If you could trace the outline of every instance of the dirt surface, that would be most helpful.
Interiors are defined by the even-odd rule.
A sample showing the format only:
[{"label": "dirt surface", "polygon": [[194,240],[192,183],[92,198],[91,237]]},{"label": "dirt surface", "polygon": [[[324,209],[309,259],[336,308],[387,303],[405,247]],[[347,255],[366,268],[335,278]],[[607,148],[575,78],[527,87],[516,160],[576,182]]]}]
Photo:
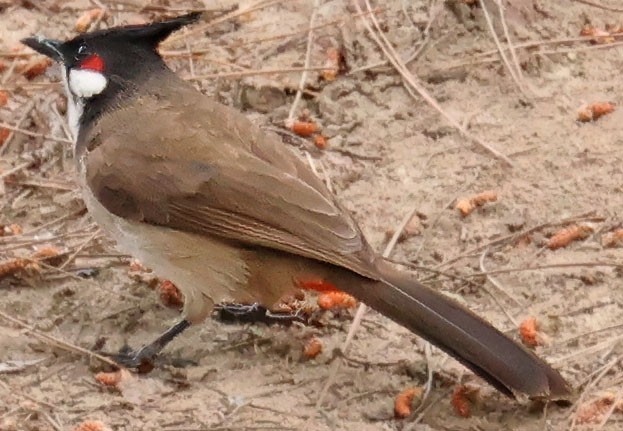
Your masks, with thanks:
[{"label": "dirt surface", "polygon": [[[411,96],[395,69],[379,63],[386,60],[349,1],[321,1],[316,13],[314,37],[308,67],[324,66],[329,48],[340,49],[350,72],[332,81],[321,81],[318,70],[311,70],[296,115],[307,109],[329,140],[328,149],[318,151],[310,141],[281,132],[285,145],[296,145],[308,151],[315,166],[360,223],[370,242],[381,251],[389,234],[414,207],[418,210],[411,236],[396,246],[392,257],[427,269],[417,271],[426,283],[457,298],[516,338],[520,321],[534,315],[539,323],[539,353],[560,370],[579,393],[570,408],[508,400],[437,349],[427,356],[424,342],[382,316],[369,311],[321,408],[314,407],[348,329],[351,313],[326,314],[324,327],[228,325],[212,320],[190,329],[169,347],[163,359],[168,362],[147,375],[127,378],[119,388],[104,387],[93,378],[105,365],[85,354],[61,348],[6,318],[21,319],[40,333],[91,350],[116,351],[125,344],[135,347],[145,344],[178,319],[178,310],[164,306],[142,271],[134,271],[82,209],[63,115],[64,104],[57,66],[29,80],[20,72],[33,53],[19,48],[18,39],[37,33],[56,38],[71,37],[77,17],[100,1],[42,1],[0,1],[0,60],[6,67],[0,79],[9,101],[0,111],[2,122],[26,131],[13,133],[0,148],[1,261],[30,256],[49,244],[64,253],[59,259],[39,262],[0,281],[0,430],[70,430],[84,420],[100,420],[113,430],[491,430],[594,429],[614,430],[623,428],[622,396],[623,248],[604,246],[603,237],[623,224],[623,110],[618,109],[592,123],[577,123],[577,109],[587,102],[623,102],[623,52],[615,40],[600,45],[576,38],[587,22],[600,28],[623,23],[623,14],[571,1],[512,1],[504,16],[521,68],[521,91],[500,59],[481,7],[465,1],[377,1],[379,25],[395,50],[405,59],[418,50],[407,69],[450,117],[513,161],[511,169],[463,136],[419,96]],[[172,67],[210,96],[237,107],[268,129],[283,131],[301,73],[257,74],[253,70],[300,68],[304,65],[313,1],[284,1],[222,22],[198,33],[180,33],[162,48]],[[109,9],[100,26],[142,22],[200,7],[211,9],[205,21],[253,3],[225,1],[101,1]],[[394,420],[393,400],[406,387],[427,385],[427,370],[432,371],[432,386],[422,405],[409,419]],[[546,247],[549,238],[570,219],[593,230],[585,238],[555,251]],[[487,190],[497,190],[499,199],[462,218],[454,207],[455,199]],[[476,388],[469,418],[459,417],[450,401],[457,384]],[[314,360],[301,359],[302,347],[313,334],[320,338],[325,350]],[[507,46],[496,3],[485,2],[502,45]],[[482,270],[517,269],[483,277]],[[231,72],[248,71],[247,76],[232,76]]]}]

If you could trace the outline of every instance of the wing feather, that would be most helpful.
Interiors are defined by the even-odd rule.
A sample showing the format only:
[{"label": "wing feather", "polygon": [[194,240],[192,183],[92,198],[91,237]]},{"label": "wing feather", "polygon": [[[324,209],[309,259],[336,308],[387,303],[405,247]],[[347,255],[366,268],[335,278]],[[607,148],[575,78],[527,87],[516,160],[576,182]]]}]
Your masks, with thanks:
[{"label": "wing feather", "polygon": [[85,138],[92,149],[85,159],[87,183],[100,203],[115,215],[146,223],[161,225],[184,231],[213,235],[251,245],[273,248],[342,266],[369,277],[375,277],[372,263],[372,253],[356,223],[303,161],[275,137],[266,134],[237,112],[204,98],[198,99],[196,112],[206,120],[200,122],[177,115],[172,110],[158,111],[158,122],[151,118],[153,126],[146,129],[136,127],[153,101],[148,98],[137,105],[106,116]]}]

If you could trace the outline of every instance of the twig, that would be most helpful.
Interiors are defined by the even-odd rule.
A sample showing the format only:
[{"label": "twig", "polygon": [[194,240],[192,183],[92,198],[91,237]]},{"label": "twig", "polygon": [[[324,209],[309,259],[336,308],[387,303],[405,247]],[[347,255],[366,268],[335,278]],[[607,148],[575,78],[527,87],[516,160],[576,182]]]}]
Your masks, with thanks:
[{"label": "twig", "polygon": [[[522,305],[520,301],[508,292],[504,288],[498,281],[488,274],[487,277],[488,281],[501,292],[516,303],[516,305],[520,306]],[[516,327],[518,326],[518,322],[514,318],[506,309],[496,296],[489,292],[486,288],[485,290],[493,299],[498,305],[507,317],[512,324]],[[488,249],[485,249],[480,258],[479,262],[480,268],[483,273],[487,271],[486,270],[484,264],[484,260],[488,252]]]},{"label": "twig", "polygon": [[469,256],[479,252],[485,248],[496,246],[521,237],[542,229],[550,227],[564,225],[588,220],[593,221],[603,221],[604,217],[595,216],[595,211],[589,211],[589,212],[576,216],[561,220],[557,222],[547,222],[524,230],[520,232],[508,235],[478,246],[473,248],[462,254],[449,259],[446,261],[440,264],[435,268],[445,267],[467,256]]},{"label": "twig", "polygon": [[569,431],[573,431],[575,427],[577,419],[577,414],[578,410],[582,403],[585,399],[588,392],[619,362],[620,358],[615,358],[604,366],[603,369],[592,382],[587,385],[582,392],[582,393],[574,405],[571,413],[572,421],[570,426]]},{"label": "twig", "polygon": [[66,268],[69,263],[71,263],[82,250],[101,233],[101,229],[98,228],[85,240],[80,244],[72,254],[68,256],[66,260],[57,268],[61,270]]},{"label": "twig", "polygon": [[430,6],[429,11],[429,17],[426,25],[423,31],[423,39],[420,45],[414,52],[414,53],[405,60],[405,64],[409,64],[414,60],[419,57],[427,46],[430,39],[430,30],[433,23],[443,9],[443,4],[437,1],[438,0],[433,0]]},{"label": "twig", "polygon": [[512,42],[505,17],[504,12],[504,5],[502,0],[495,0],[499,9],[500,18],[503,30],[509,50],[515,66],[516,70],[517,77],[520,83],[522,83],[523,77],[522,69],[517,56],[516,51]]},{"label": "twig", "polygon": [[575,1],[575,2],[595,7],[601,9],[609,11],[618,12],[623,12],[623,9],[610,6],[603,5],[599,3],[589,0],[572,0]]},{"label": "twig", "polygon": [[553,345],[549,348],[545,349],[547,351],[555,350],[557,348],[563,345],[582,339],[584,339],[589,336],[608,331],[613,330],[623,329],[623,324],[619,324],[613,325],[595,330],[584,332],[578,335],[567,338],[563,340],[558,341]]},{"label": "twig", "polygon": [[495,274],[530,271],[536,271],[546,269],[577,267],[606,267],[623,268],[623,263],[605,262],[575,262],[573,263],[563,263],[543,265],[529,267],[513,268],[508,268],[496,270],[492,270],[469,274],[464,275],[465,278],[494,275]]},{"label": "twig", "polygon": [[108,364],[118,368],[122,368],[118,363],[111,359],[92,351],[70,343],[52,336],[40,332],[29,324],[8,314],[5,312],[0,310],[0,317],[25,329],[33,335],[43,341],[61,348],[67,351],[75,353],[79,353],[90,357],[94,357]]},{"label": "twig", "polygon": [[189,69],[191,76],[192,77],[196,77],[193,57],[191,51],[190,44],[189,44],[187,39],[184,40],[185,44],[186,50],[188,54],[188,59]]},{"label": "twig", "polygon": [[[479,0],[479,2],[489,29],[499,53],[502,61],[508,70],[513,80],[516,84],[521,93],[528,97],[519,78],[515,69],[511,64],[508,59],[497,35],[492,21],[484,0]],[[498,5],[501,13],[503,6],[499,2],[499,0],[497,0]],[[510,40],[508,40],[509,45],[510,47]]]},{"label": "twig", "polygon": [[[498,50],[493,50],[476,54],[469,54],[470,60],[456,62],[434,70],[432,72],[446,71],[467,66],[471,66],[488,63],[494,63],[500,61],[499,55],[495,58],[486,58],[500,53]],[[593,40],[594,36],[582,36],[576,37],[547,40],[532,41],[520,43],[514,45],[514,49],[527,49],[550,45],[558,45],[569,44],[577,42],[589,42]],[[619,41],[608,44],[602,44],[586,46],[564,50],[554,50],[529,52],[529,55],[533,56],[537,55],[556,54],[589,50],[614,48],[622,46],[623,42]],[[615,39],[619,39],[623,38],[623,34],[611,34],[610,36]],[[509,49],[503,47],[504,50]]]},{"label": "twig", "polygon": [[313,40],[314,30],[312,30],[314,26],[317,13],[320,4],[320,0],[314,0],[312,12],[310,17],[309,26],[310,29],[308,33],[306,52],[304,62],[304,69],[305,69],[301,75],[299,83],[295,97],[290,109],[288,116],[285,122],[286,127],[291,126],[294,120],[295,113],[302,97],[302,91],[305,87],[306,82],[313,44]]},{"label": "twig", "polygon": [[239,9],[226,14],[208,22],[197,26],[190,30],[186,33],[181,35],[174,35],[162,43],[161,46],[167,46],[185,38],[186,37],[190,37],[204,32],[208,29],[223,22],[227,21],[242,15],[266,8],[273,5],[283,2],[283,0],[260,0],[244,8]]},{"label": "twig", "polygon": [[603,428],[610,418],[615,410],[619,407],[619,403],[623,398],[623,388],[620,388],[616,394],[614,400],[612,404],[608,410],[604,415],[602,421],[598,424],[596,428],[593,428],[597,431]]},{"label": "twig", "polygon": [[[380,48],[397,71],[403,78],[406,88],[414,90],[431,106],[444,118],[465,137],[494,156],[497,159],[504,162],[507,166],[512,167],[513,163],[509,158],[501,153],[483,140],[472,134],[456,120],[445,112],[438,103],[424,88],[416,79],[406,66],[385,36],[374,14],[371,14],[362,20],[368,31],[371,37]],[[358,0],[353,0],[355,7],[359,13],[363,13]],[[368,11],[372,10],[369,0],[364,0]],[[376,32],[370,24],[369,19],[374,25]]]},{"label": "twig", "polygon": [[0,128],[4,128],[8,130],[29,136],[34,137],[39,137],[43,138],[47,140],[54,141],[62,143],[67,143],[71,144],[72,142],[71,140],[59,137],[52,136],[41,133],[29,131],[21,128],[9,125],[5,123],[0,123]]},{"label": "twig", "polygon": [[0,174],[0,180],[1,180],[22,170],[23,169],[27,168],[29,166],[34,162],[30,161],[27,161],[29,162],[24,162],[8,170],[1,173]]},{"label": "twig", "polygon": [[18,58],[19,57],[13,57],[13,59],[10,66],[9,67],[5,72],[0,82],[2,86],[5,86],[14,71],[17,64]]},{"label": "twig", "polygon": [[52,220],[24,233],[10,237],[0,237],[0,244],[5,244],[11,242],[16,239],[22,239],[27,236],[31,236],[42,230],[47,228],[53,225],[80,214],[86,209],[84,207],[79,210],[71,213],[64,214],[64,215]]},{"label": "twig", "polygon": [[[26,106],[23,111],[21,115],[16,122],[14,128],[19,128],[35,106],[37,98],[33,98]],[[0,150],[0,156],[5,155],[9,150],[11,142],[14,136],[15,131],[10,129],[9,128],[10,132]]]},{"label": "twig", "polygon": [[332,69],[325,66],[314,66],[310,67],[295,67],[285,68],[263,69],[256,69],[226,72],[207,74],[186,78],[187,80],[192,81],[207,79],[224,78],[235,78],[247,76],[261,75],[282,74],[303,72],[312,71],[330,70]]},{"label": "twig", "polygon": [[590,353],[598,352],[605,349],[610,348],[623,340],[623,335],[619,335],[603,341],[594,345],[584,348],[580,350],[576,350],[564,356],[554,358],[550,358],[550,362],[555,363],[566,363],[572,359],[580,356],[584,356]]},{"label": "twig", "polygon": [[[327,22],[289,33],[281,34],[263,38],[254,39],[242,42],[235,43],[228,46],[236,48],[253,44],[289,38],[296,36],[307,34],[312,31],[339,24],[345,21],[364,16],[369,14],[369,12],[365,12],[362,14],[348,14],[346,18],[341,18]],[[387,8],[377,8],[372,12],[377,14],[383,11]]]}]

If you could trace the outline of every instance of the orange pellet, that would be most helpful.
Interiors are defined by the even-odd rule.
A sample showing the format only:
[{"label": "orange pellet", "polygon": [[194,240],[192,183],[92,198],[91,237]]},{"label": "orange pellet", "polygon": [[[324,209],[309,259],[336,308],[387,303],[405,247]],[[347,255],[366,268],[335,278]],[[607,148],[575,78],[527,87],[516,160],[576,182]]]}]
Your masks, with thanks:
[{"label": "orange pellet", "polygon": [[158,290],[160,294],[160,298],[163,304],[167,306],[174,307],[179,307],[183,305],[183,296],[179,290],[172,282],[168,280],[163,280],[158,287]]},{"label": "orange pellet", "polygon": [[0,263],[0,279],[14,274],[21,271],[31,269],[35,270],[39,268],[33,261],[29,259],[19,258],[14,259]]},{"label": "orange pellet", "polygon": [[100,372],[95,375],[95,380],[101,384],[108,386],[115,387],[121,382],[122,378],[122,373],[119,369],[118,371],[108,372]]},{"label": "orange pellet", "polygon": [[573,225],[562,229],[555,233],[549,240],[547,246],[550,250],[555,250],[559,248],[565,247],[576,240],[585,239],[593,230],[591,227],[582,225]]},{"label": "orange pellet", "polygon": [[62,252],[57,247],[51,246],[46,246],[39,248],[33,255],[33,259],[45,259],[58,256]]},{"label": "orange pellet", "polygon": [[463,385],[458,385],[454,390],[452,396],[451,403],[454,409],[455,413],[459,416],[467,418],[471,416],[471,404],[467,394],[471,391],[467,387]]},{"label": "orange pellet", "polygon": [[9,136],[10,135],[10,131],[8,129],[1,127],[0,128],[0,145],[1,147]]},{"label": "orange pellet", "polygon": [[307,137],[312,135],[318,131],[318,126],[316,123],[308,121],[296,121],[291,125],[291,130],[295,133],[300,136]]},{"label": "orange pellet", "polygon": [[5,106],[8,102],[9,98],[8,94],[6,91],[0,90],[0,107],[1,107]]},{"label": "orange pellet", "polygon": [[394,413],[397,418],[405,418],[411,415],[412,411],[412,404],[415,397],[419,397],[423,392],[422,388],[416,387],[411,387],[404,390],[397,395],[395,399],[394,406]]},{"label": "orange pellet", "polygon": [[73,431],[110,431],[110,428],[106,426],[103,422],[99,421],[84,421],[73,428]]},{"label": "orange pellet", "polygon": [[538,330],[537,319],[534,317],[529,317],[522,321],[519,327],[520,336],[524,344],[534,347],[540,344],[537,335]]},{"label": "orange pellet", "polygon": [[485,204],[485,203],[497,201],[499,195],[494,191],[486,191],[467,198],[464,198],[457,201],[456,207],[459,211],[463,217],[469,215],[476,208]]},{"label": "orange pellet", "polygon": [[320,339],[313,337],[308,340],[303,349],[303,353],[305,357],[311,359],[317,357],[321,353],[323,349],[323,345]]},{"label": "orange pellet", "polygon": [[348,308],[354,308],[357,304],[356,299],[352,296],[346,293],[338,291],[328,292],[322,294],[318,296],[317,302],[319,307],[323,309]]},{"label": "orange pellet", "polygon": [[327,148],[328,142],[327,138],[324,136],[319,134],[315,134],[313,139],[314,145],[319,149],[323,150]]}]

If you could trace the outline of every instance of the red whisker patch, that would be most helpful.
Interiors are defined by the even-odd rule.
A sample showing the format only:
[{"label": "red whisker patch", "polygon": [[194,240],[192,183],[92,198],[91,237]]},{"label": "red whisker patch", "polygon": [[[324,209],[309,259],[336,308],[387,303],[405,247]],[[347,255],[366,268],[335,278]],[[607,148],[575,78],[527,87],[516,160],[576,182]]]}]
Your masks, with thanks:
[{"label": "red whisker patch", "polygon": [[90,70],[98,72],[103,72],[105,67],[104,60],[100,56],[96,54],[92,54],[83,60],[79,63],[78,68],[82,70]]}]

